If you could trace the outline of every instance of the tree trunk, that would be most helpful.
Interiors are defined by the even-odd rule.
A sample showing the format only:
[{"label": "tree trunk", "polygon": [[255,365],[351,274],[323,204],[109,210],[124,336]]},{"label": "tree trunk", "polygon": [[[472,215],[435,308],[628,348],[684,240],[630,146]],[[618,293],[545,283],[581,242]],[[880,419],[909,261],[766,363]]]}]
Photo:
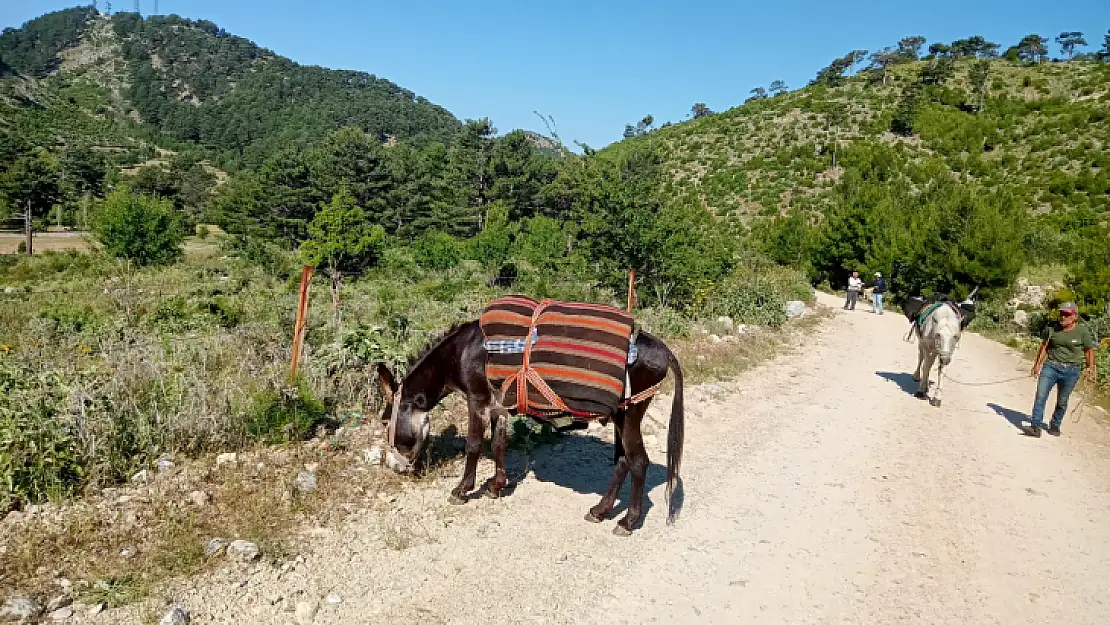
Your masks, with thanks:
[{"label": "tree trunk", "polygon": [[24,216],[25,226],[25,234],[26,252],[29,256],[33,254],[33,231],[32,210],[30,200],[25,200],[25,212]]},{"label": "tree trunk", "polygon": [[336,326],[339,327],[341,320],[341,315],[340,308],[341,304],[340,295],[340,291],[342,284],[342,274],[337,271],[332,273],[332,278],[331,278],[333,309],[333,319]]}]

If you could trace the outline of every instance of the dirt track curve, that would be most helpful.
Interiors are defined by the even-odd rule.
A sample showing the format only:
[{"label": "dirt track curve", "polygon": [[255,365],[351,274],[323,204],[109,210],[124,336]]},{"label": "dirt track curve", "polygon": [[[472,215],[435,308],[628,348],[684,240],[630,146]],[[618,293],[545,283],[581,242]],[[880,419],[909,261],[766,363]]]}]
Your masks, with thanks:
[{"label": "dirt track curve", "polygon": [[[1105,426],[1089,413],[1076,425],[1069,416],[1062,439],[1022,437],[1014,422],[1028,411],[1034,387],[1031,379],[990,386],[962,386],[946,381],[944,407],[934,408],[910,395],[917,346],[903,343],[904,317],[871,315],[862,308],[853,313],[840,312],[815,333],[809,345],[730,382],[689,392],[683,512],[675,527],[664,526],[662,430],[656,433],[646,523],[629,539],[611,535],[612,521],[593,526],[581,520],[610,476],[610,446],[592,435],[568,437],[565,443],[539,451],[533,469],[508,498],[449,506],[447,482],[413,490],[398,501],[389,519],[370,518],[340,530],[318,531],[306,539],[303,560],[291,570],[219,571],[172,591],[198,623],[472,624],[535,623],[897,623],[1102,624],[1110,622],[1110,445]],[[1012,378],[1028,368],[1013,351],[975,335],[965,335],[949,374],[962,382],[979,383]],[[408,527],[405,549],[389,548],[389,523]],[[320,606],[314,617],[293,611],[297,603]],[[91,622],[127,619],[124,609]],[[483,459],[479,479],[489,477],[490,462]]]}]

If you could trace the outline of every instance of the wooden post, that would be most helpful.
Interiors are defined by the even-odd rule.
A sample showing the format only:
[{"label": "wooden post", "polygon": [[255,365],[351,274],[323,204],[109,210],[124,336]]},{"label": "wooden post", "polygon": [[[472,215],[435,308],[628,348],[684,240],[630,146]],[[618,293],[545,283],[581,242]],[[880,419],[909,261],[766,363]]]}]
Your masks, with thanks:
[{"label": "wooden post", "polygon": [[302,273],[298,297],[297,313],[294,331],[290,373],[289,376],[291,380],[296,374],[303,343],[303,338],[307,322],[308,297],[310,284],[314,268],[306,265],[302,269]]},{"label": "wooden post", "polygon": [[33,255],[33,227],[31,202],[29,199],[25,201],[25,240],[26,252],[28,256]]},{"label": "wooden post", "polygon": [[631,314],[635,303],[635,269],[629,269],[628,293],[627,306],[627,311]]}]

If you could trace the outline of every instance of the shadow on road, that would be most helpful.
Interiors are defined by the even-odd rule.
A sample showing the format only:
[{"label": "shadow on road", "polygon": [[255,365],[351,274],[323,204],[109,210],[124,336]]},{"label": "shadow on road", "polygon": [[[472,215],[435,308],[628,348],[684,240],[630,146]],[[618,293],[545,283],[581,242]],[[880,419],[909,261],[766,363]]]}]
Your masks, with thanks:
[{"label": "shadow on road", "polygon": [[987,406],[1000,416],[1004,417],[1008,421],[1016,428],[1022,431],[1023,421],[1030,421],[1029,416],[1024,413],[1000,406],[994,403],[988,403]]},{"label": "shadow on road", "polygon": [[912,395],[918,391],[919,383],[913,379],[913,374],[898,372],[877,371],[876,375],[897,384],[905,392]]},{"label": "shadow on road", "polygon": [[[551,483],[584,494],[596,495],[599,499],[606,490],[613,471],[614,445],[589,435],[562,435],[556,443],[539,447],[528,458],[521,450],[510,450],[506,462],[511,485],[515,486],[518,476],[524,474],[526,461],[534,479],[538,481]],[[644,519],[650,514],[653,507],[652,494],[657,492],[656,498],[661,500],[665,512],[666,505],[662,489],[655,490],[666,483],[666,465],[653,462],[648,467],[645,484]],[[630,475],[625,481],[618,497],[618,503],[608,518],[618,517],[627,509],[631,481]],[[675,496],[676,508],[680,510],[684,501],[684,491],[680,481]],[[652,459],[665,460],[665,453],[651,450]]]}]

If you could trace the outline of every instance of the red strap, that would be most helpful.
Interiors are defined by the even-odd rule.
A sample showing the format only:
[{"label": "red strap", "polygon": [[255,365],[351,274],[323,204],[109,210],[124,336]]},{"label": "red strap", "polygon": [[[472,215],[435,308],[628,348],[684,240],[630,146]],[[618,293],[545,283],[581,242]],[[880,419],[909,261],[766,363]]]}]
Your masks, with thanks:
[{"label": "red strap", "polygon": [[658,393],[661,383],[657,383],[626,400],[619,405],[623,408],[640,403],[653,396]]},{"label": "red strap", "polygon": [[514,380],[516,384],[518,414],[528,414],[528,385],[529,381],[559,411],[570,412],[569,408],[562,399],[555,394],[536,371],[531,367],[530,360],[532,345],[531,339],[543,311],[552,303],[552,299],[545,299],[535,307],[525,339],[521,368],[515,375],[505,380],[502,390],[503,395]]}]

